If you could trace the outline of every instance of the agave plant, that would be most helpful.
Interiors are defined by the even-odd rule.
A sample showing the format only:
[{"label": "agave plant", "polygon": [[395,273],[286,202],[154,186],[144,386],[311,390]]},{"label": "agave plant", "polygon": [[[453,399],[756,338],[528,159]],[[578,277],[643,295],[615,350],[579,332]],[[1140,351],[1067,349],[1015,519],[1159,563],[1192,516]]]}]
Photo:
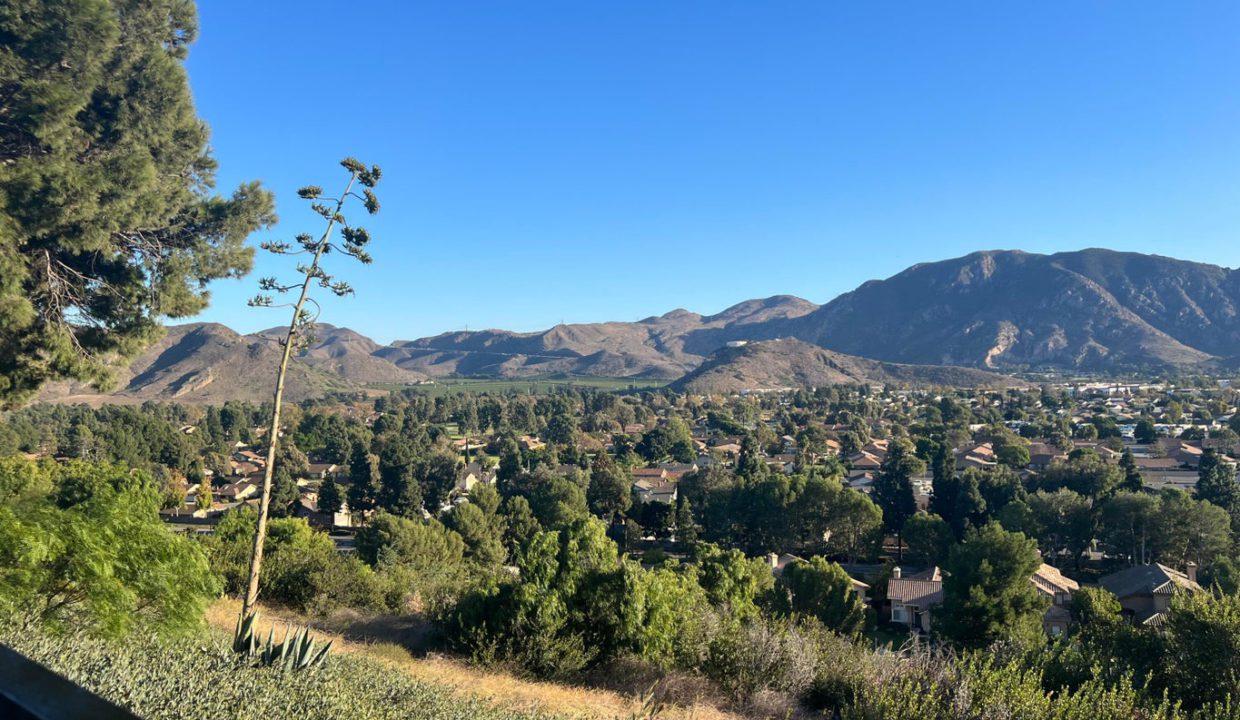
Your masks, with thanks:
[{"label": "agave plant", "polygon": [[294,631],[291,625],[286,625],[283,639],[277,644],[274,638],[274,625],[269,631],[268,637],[261,647],[254,633],[258,612],[243,616],[239,616],[234,634],[233,651],[255,661],[259,666],[278,667],[285,671],[303,670],[321,667],[334,641],[316,649],[316,643],[310,634],[309,626],[301,626]]}]

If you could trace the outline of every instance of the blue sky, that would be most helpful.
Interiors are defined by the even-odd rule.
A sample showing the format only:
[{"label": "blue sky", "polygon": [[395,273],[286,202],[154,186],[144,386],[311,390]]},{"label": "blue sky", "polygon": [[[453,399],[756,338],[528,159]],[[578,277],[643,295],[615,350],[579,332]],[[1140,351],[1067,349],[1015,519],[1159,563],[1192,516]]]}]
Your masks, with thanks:
[{"label": "blue sky", "polygon": [[[371,221],[375,265],[332,264],[357,290],[356,298],[326,302],[322,321],[352,327],[383,342],[466,328],[542,329],[561,321],[633,320],[680,307],[709,314],[745,299],[787,293],[822,303],[870,279],[890,276],[910,264],[1000,247],[1042,252],[1098,247],[1156,253],[1236,267],[1240,262],[1240,4],[1232,2],[890,3],[798,2],[470,2],[358,2],[201,0],[200,36],[187,63],[199,113],[211,125],[221,190],[257,177],[278,193],[279,238],[319,227],[293,191],[303,184],[338,185],[337,159],[349,154],[383,166],[382,213]],[[247,309],[257,278],[288,266],[262,257],[250,279],[214,283],[212,308],[201,316],[247,332],[284,322],[284,311]]]}]

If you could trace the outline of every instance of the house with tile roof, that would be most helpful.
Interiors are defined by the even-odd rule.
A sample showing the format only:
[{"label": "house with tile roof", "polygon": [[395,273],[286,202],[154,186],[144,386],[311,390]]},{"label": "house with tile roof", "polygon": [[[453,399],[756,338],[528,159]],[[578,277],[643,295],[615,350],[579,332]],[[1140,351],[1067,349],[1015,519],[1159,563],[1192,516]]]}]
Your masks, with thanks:
[{"label": "house with tile roof", "polygon": [[1196,564],[1190,562],[1184,573],[1158,563],[1134,566],[1103,577],[1099,581],[1099,586],[1116,596],[1121,606],[1124,616],[1137,626],[1158,627],[1164,623],[1171,599],[1180,592],[1199,592],[1202,588],[1196,581]]},{"label": "house with tile roof", "polygon": [[897,566],[893,570],[892,578],[888,582],[887,599],[891,607],[890,619],[894,623],[906,625],[912,630],[928,633],[931,629],[931,609],[942,602],[943,597],[941,572],[937,566],[925,572],[904,576],[901,568]]},{"label": "house with tile roof", "polygon": [[1050,637],[1057,637],[1065,634],[1072,621],[1070,609],[1072,594],[1081,587],[1077,582],[1063,575],[1057,568],[1044,563],[1034,573],[1031,580],[1038,591],[1051,602],[1043,618],[1043,629]]},{"label": "house with tile roof", "polygon": [[[938,567],[911,575],[904,575],[900,568],[896,567],[888,584],[887,598],[891,605],[891,621],[921,632],[930,632],[932,610],[943,601],[942,574]],[[1065,633],[1071,621],[1070,606],[1072,593],[1079,588],[1079,584],[1063,575],[1055,568],[1043,563],[1029,579],[1039,592],[1048,598],[1050,605],[1043,618],[1043,626],[1048,635],[1056,636]]]},{"label": "house with tile roof", "polygon": [[631,486],[639,503],[656,502],[667,504],[673,504],[678,497],[677,481],[667,478],[665,471],[660,475],[639,475],[638,471],[634,471],[635,480]]}]

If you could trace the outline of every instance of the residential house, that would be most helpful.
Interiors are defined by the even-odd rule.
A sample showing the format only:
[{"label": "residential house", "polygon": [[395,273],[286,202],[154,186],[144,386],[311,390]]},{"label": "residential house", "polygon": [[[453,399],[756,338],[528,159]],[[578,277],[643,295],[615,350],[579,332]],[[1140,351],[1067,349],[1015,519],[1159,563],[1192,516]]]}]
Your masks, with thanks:
[{"label": "residential house", "polygon": [[334,478],[335,474],[341,469],[335,463],[309,463],[308,468],[308,474],[310,479],[323,480],[330,478]]},{"label": "residential house", "polygon": [[657,467],[665,471],[664,477],[674,480],[678,480],[684,475],[688,473],[697,471],[699,466],[695,463],[661,463]]},{"label": "residential house", "polygon": [[1043,471],[1050,467],[1054,462],[1065,462],[1068,458],[1067,454],[1055,447],[1046,443],[1037,442],[1039,443],[1032,443],[1029,448],[1030,456],[1029,469],[1036,471]]},{"label": "residential house", "polygon": [[[897,565],[888,584],[887,598],[891,607],[891,621],[921,632],[930,632],[932,611],[943,600],[941,571],[937,567],[912,575],[905,576]],[[1075,581],[1065,577],[1056,569],[1043,563],[1031,578],[1032,584],[1052,601],[1043,619],[1044,630],[1053,637],[1064,633],[1072,620],[1068,609],[1071,601],[1071,594],[1080,587]]]},{"label": "residential house", "polygon": [[238,462],[234,460],[229,462],[229,465],[232,475],[238,477],[245,477],[261,473],[263,467],[253,463],[245,462]]},{"label": "residential house", "polygon": [[861,449],[861,452],[869,454],[878,458],[880,462],[885,459],[888,452],[890,443],[885,439],[877,439],[871,441]]},{"label": "residential house", "polygon": [[1170,457],[1157,458],[1149,457],[1143,458],[1139,457],[1135,457],[1134,462],[1137,468],[1141,472],[1158,472],[1173,471],[1181,467],[1181,463],[1177,459]]},{"label": "residential house", "polygon": [[262,466],[266,464],[266,457],[248,449],[241,449],[234,452],[232,456],[233,460],[240,463],[249,463]]},{"label": "residential house", "polygon": [[670,505],[676,501],[678,494],[676,481],[667,477],[666,472],[660,468],[645,468],[636,470],[633,474],[635,479],[632,487],[637,496],[637,500],[642,503],[651,502],[658,502]]},{"label": "residential house", "polygon": [[545,448],[546,443],[534,436],[524,435],[518,438],[518,444],[521,449],[529,451],[537,451]]},{"label": "residential house", "polygon": [[496,481],[497,471],[484,469],[480,464],[475,462],[464,466],[458,473],[456,484],[454,490],[458,494],[467,495],[479,484],[493,485]]},{"label": "residential house", "polygon": [[1144,487],[1158,492],[1165,487],[1172,487],[1190,493],[1194,492],[1199,476],[1196,470],[1173,469],[1175,470],[1144,470],[1140,472]]},{"label": "residential house", "polygon": [[1168,458],[1172,458],[1182,466],[1193,469],[1198,468],[1202,456],[1204,452],[1203,448],[1198,445],[1185,442],[1178,442],[1176,446],[1167,449],[1166,454]]},{"label": "residential house", "polygon": [[663,467],[656,467],[646,468],[637,468],[631,471],[632,477],[636,480],[646,479],[649,480],[664,480],[668,478],[668,471]]},{"label": "residential house", "polygon": [[246,499],[257,494],[258,490],[258,484],[251,480],[243,480],[233,483],[228,483],[212,489],[213,497],[222,502],[234,502]]},{"label": "residential house", "polygon": [[772,469],[785,474],[791,474],[795,471],[796,455],[786,453],[782,453],[765,459],[765,463]]},{"label": "residential house", "polygon": [[877,472],[881,467],[882,463],[882,459],[873,453],[863,451],[850,455],[849,459],[851,466],[852,472],[856,473]]},{"label": "residential house", "polygon": [[901,568],[898,566],[893,569],[893,574],[888,583],[887,598],[891,608],[890,620],[894,623],[906,625],[912,630],[928,633],[931,629],[931,609],[942,603],[942,577],[939,568],[935,567],[930,570],[905,577]]},{"label": "residential house", "polygon": [[1034,574],[1031,579],[1035,587],[1050,600],[1051,604],[1043,618],[1043,629],[1050,637],[1057,637],[1065,634],[1072,621],[1071,613],[1069,609],[1073,592],[1079,589],[1079,583],[1062,575],[1058,569],[1043,563]]},{"label": "residential house", "polygon": [[964,449],[956,453],[956,463],[957,469],[963,471],[971,468],[984,469],[994,468],[998,463],[991,443],[984,443],[976,446]]},{"label": "residential house", "polygon": [[342,500],[342,505],[340,510],[330,515],[318,509],[318,493],[303,494],[293,509],[295,517],[305,517],[311,526],[328,531],[338,528],[345,528],[352,527],[352,516],[347,505],[347,501]]},{"label": "residential house", "polygon": [[1099,444],[1094,449],[1102,460],[1107,463],[1116,463],[1124,456],[1122,451],[1115,450],[1105,445]]},{"label": "residential house", "polygon": [[869,494],[872,490],[872,486],[876,476],[876,472],[858,472],[854,471],[848,475],[847,482],[850,488]]},{"label": "residential house", "polygon": [[1172,596],[1180,592],[1195,592],[1202,589],[1196,580],[1196,564],[1191,562],[1184,573],[1160,564],[1137,565],[1103,577],[1099,581],[1099,586],[1112,593],[1118,599],[1125,616],[1137,626],[1156,627],[1163,625]]}]

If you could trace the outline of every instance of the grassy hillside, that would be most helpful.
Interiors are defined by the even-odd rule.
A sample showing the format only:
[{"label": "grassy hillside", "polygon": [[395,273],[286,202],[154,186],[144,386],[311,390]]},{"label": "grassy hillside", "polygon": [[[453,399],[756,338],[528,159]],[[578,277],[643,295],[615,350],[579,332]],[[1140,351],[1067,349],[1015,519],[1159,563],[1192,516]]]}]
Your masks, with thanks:
[{"label": "grassy hillside", "polygon": [[[268,720],[292,716],[302,720],[550,720],[556,718],[645,718],[642,700],[607,691],[523,680],[506,673],[480,670],[442,657],[415,658],[399,645],[350,640],[317,630],[316,636],[335,641],[330,659],[322,670],[300,673],[241,666],[228,646],[239,603],[228,599],[217,602],[207,614],[212,627],[206,637],[175,641],[132,638],[120,643],[78,636],[56,637],[38,629],[20,631],[0,629],[1,642],[144,718],[170,720],[190,717]],[[670,719],[727,720],[735,717],[703,706],[686,710],[663,710],[657,717]],[[260,616],[259,629],[264,637],[274,620]],[[277,619],[277,638],[285,626]]]},{"label": "grassy hillside", "polygon": [[[423,653],[425,628],[415,623],[412,628],[400,618],[384,617],[359,620],[346,614],[330,620],[315,623],[316,635],[333,640],[333,659],[346,658],[381,664],[386,674],[410,679],[473,704],[479,703],[495,712],[518,713],[512,717],[540,717],[605,719],[642,717],[643,703],[640,698],[606,690],[525,679],[493,668],[479,668],[442,655]],[[657,717],[667,720],[734,720],[738,717],[705,704],[690,707],[663,709]],[[206,619],[221,637],[230,633],[241,605],[236,599],[224,598],[211,605]],[[265,610],[257,623],[263,638],[274,623],[279,637],[284,620]],[[481,717],[509,717],[501,714]],[[325,625],[336,632],[324,630]]]}]

